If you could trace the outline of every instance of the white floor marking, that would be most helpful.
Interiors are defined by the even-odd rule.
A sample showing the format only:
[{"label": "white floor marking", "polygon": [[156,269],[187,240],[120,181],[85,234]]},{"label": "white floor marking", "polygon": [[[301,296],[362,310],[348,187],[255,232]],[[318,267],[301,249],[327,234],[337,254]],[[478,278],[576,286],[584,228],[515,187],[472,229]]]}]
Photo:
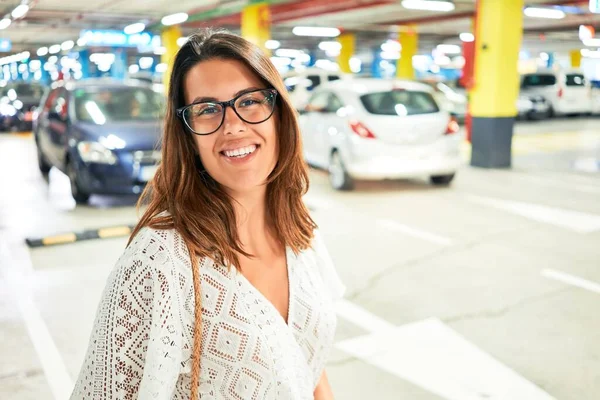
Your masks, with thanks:
[{"label": "white floor marking", "polygon": [[0,234],[0,273],[6,280],[22,317],[31,340],[38,356],[54,399],[59,400],[68,399],[73,388],[73,383],[68,373],[59,351],[39,311],[34,302],[30,284],[24,275],[32,271],[30,257],[24,245],[12,245],[10,250],[8,246],[8,236]]},{"label": "white floor marking", "polygon": [[[554,400],[553,397],[473,345],[438,319],[432,318],[395,328],[387,329],[337,343],[336,347],[370,364],[420,387],[445,399],[454,400]],[[354,319],[369,323],[364,317],[355,314]]]},{"label": "white floor marking", "polygon": [[444,246],[448,246],[452,244],[452,240],[448,238],[402,224],[392,220],[386,219],[377,219],[377,224],[381,226],[400,233],[437,244]]},{"label": "white floor marking", "polygon": [[[409,236],[444,246],[448,246],[452,245],[452,240],[443,236],[406,225],[390,219],[376,219],[376,224],[384,228]],[[344,205],[337,202],[335,200],[325,199],[320,196],[311,195],[307,195],[303,198],[307,206],[316,210],[326,210],[334,208],[340,211],[345,212],[353,216],[353,218],[362,218],[371,222],[372,218],[360,214],[355,211],[349,209]]]},{"label": "white floor marking", "polygon": [[369,332],[373,333],[389,329],[393,329],[394,325],[358,306],[349,301],[343,299],[336,302],[336,311],[339,316]]},{"label": "white floor marking", "polygon": [[531,203],[522,202],[485,197],[472,195],[466,195],[468,201],[489,206],[510,212],[535,221],[550,224],[571,230],[580,233],[591,233],[600,230],[600,215],[591,214],[577,211],[569,210]]},{"label": "white floor marking", "polygon": [[585,279],[559,271],[548,269],[544,269],[541,273],[544,277],[562,282],[563,283],[574,286],[594,292],[600,294],[600,284],[595,283],[591,281]]}]

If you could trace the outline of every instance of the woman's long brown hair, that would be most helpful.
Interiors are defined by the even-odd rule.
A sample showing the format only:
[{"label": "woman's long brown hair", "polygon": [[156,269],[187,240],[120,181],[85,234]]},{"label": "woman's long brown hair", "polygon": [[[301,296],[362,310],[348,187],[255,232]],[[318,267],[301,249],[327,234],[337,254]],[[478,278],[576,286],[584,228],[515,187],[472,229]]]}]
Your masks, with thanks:
[{"label": "woman's long brown hair", "polygon": [[184,240],[189,251],[192,269],[195,304],[195,316],[191,387],[191,399],[197,399],[200,371],[201,339],[201,308],[199,260],[206,257],[212,258],[217,265],[232,266],[240,270],[239,254],[251,256],[244,251],[237,232],[233,200],[205,170],[196,152],[192,133],[186,130],[175,110],[185,105],[184,88],[185,78],[190,69],[200,62],[212,59],[230,59],[242,61],[268,86],[276,89],[279,93],[276,109],[279,153],[276,165],[268,179],[266,199],[267,215],[277,239],[296,253],[309,247],[316,226],[301,198],[307,192],[309,184],[307,168],[302,156],[301,141],[297,118],[280,75],[267,56],[257,47],[243,38],[226,32],[204,29],[191,36],[176,55],[171,73],[162,140],[162,159],[155,176],[142,193],[138,206],[148,206],[132,233],[130,240],[144,227],[159,229],[175,229]]}]

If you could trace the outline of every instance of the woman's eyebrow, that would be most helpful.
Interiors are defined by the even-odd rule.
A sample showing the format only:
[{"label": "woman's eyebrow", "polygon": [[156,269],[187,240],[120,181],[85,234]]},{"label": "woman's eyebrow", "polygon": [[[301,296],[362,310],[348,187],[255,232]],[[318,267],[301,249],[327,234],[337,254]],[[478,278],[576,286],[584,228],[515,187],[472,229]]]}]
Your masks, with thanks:
[{"label": "woman's eyebrow", "polygon": [[[196,97],[192,102],[192,104],[200,102],[219,102],[219,100],[214,97]],[[243,89],[235,93],[232,98],[234,98],[244,93],[253,91],[258,90],[262,89],[261,88],[255,87],[249,87],[244,89]]]}]

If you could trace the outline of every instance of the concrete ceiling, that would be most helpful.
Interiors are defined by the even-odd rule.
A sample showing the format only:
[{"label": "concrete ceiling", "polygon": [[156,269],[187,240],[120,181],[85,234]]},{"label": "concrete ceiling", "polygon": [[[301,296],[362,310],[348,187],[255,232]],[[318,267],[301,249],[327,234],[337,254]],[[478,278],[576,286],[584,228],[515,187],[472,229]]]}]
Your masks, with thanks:
[{"label": "concrete ceiling", "polygon": [[[13,44],[12,52],[27,50],[34,52],[39,47],[77,39],[82,29],[121,29],[128,24],[142,21],[153,27],[160,27],[159,22],[164,15],[180,12],[189,12],[191,21],[182,26],[186,35],[201,26],[221,26],[238,31],[240,17],[238,12],[248,1],[240,0],[140,0],[31,0],[31,8],[24,18],[14,22],[7,28],[0,31],[0,38],[9,38]],[[320,26],[335,26],[345,30],[357,32],[357,46],[364,51],[389,37],[394,37],[400,24],[417,23],[420,36],[421,49],[425,51],[430,47],[442,42],[458,43],[458,33],[470,31],[472,16],[475,10],[475,0],[454,0],[456,9],[449,13],[408,10],[401,6],[400,0],[272,0],[272,37],[281,41],[285,47],[308,48],[315,46],[321,39],[296,37],[291,32],[292,27],[299,25]],[[581,46],[577,33],[577,27],[581,24],[593,25],[600,31],[600,15],[588,13],[578,14],[569,14],[563,20],[532,19],[524,17],[525,45],[529,44],[542,50],[566,49]],[[526,0],[526,5],[548,5],[555,4],[578,7],[585,12],[588,1],[560,0]],[[19,4],[21,0],[0,0],[0,11],[7,15]]]}]

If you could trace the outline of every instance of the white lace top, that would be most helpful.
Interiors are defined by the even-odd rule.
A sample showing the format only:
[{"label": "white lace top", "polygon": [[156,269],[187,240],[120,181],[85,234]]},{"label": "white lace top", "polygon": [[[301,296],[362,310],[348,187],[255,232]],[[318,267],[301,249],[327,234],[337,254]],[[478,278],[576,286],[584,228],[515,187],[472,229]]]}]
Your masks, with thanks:
[{"label": "white lace top", "polygon": [[[245,400],[282,399],[313,399],[313,392],[324,368],[333,340],[336,322],[332,301],[341,296],[344,290],[321,238],[316,233],[312,248],[297,255],[288,248],[286,252],[290,292],[287,324],[274,306],[233,267],[229,270],[206,259],[200,261],[203,322],[199,398],[204,399],[241,399]],[[109,278],[99,306],[86,357],[72,395],[71,400],[88,399],[190,399],[194,310],[193,281],[188,251],[181,237],[174,231],[162,231],[145,228],[139,232],[119,260]]]}]

